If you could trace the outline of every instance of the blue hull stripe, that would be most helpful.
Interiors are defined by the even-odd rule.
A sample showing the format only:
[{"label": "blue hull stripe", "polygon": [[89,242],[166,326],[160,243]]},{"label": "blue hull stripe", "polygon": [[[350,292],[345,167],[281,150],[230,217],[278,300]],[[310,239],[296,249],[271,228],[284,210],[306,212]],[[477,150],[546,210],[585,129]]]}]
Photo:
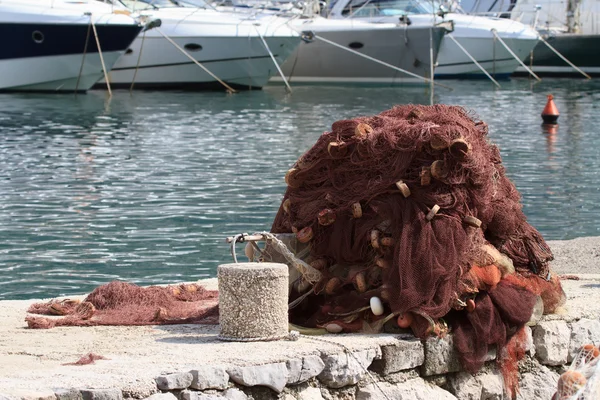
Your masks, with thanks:
[{"label": "blue hull stripe", "polygon": [[[50,56],[70,55],[83,53],[88,31],[88,24],[54,24],[32,23],[0,23],[0,37],[5,38],[0,49],[0,60]],[[101,48],[103,52],[120,51],[125,51],[141,31],[141,26],[133,25],[100,25],[96,25]],[[93,33],[90,31],[87,47],[87,53],[97,53],[98,51]]]}]

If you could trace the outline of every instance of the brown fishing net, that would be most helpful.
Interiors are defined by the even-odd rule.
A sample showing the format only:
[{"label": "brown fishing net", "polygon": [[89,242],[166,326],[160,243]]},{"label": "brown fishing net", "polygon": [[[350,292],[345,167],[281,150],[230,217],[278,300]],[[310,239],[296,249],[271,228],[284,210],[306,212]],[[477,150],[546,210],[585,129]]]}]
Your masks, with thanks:
[{"label": "brown fishing net", "polygon": [[[498,148],[489,142],[487,125],[460,107],[443,105],[427,106],[406,105],[395,107],[378,115],[335,122],[285,175],[288,188],[272,227],[274,233],[295,232],[298,241],[311,244],[309,263],[322,273],[322,278],[300,304],[291,310],[291,321],[299,325],[330,328],[334,331],[365,331],[382,328],[385,322],[398,320],[400,327],[409,327],[421,338],[433,334],[442,335],[452,328],[456,346],[468,371],[479,369],[491,345],[502,349],[543,304],[545,313],[552,312],[566,300],[559,282],[550,272],[548,263],[554,257],[542,236],[527,222],[521,206],[519,192],[505,174]],[[517,368],[514,360],[520,356],[514,344],[501,363],[507,377]],[[383,299],[385,313],[376,317],[368,308],[372,296]],[[295,289],[309,286],[297,281]],[[291,295],[297,298],[302,289]]]},{"label": "brown fishing net", "polygon": [[59,316],[63,318],[55,318],[32,316],[25,318],[29,328],[47,329],[57,326],[133,325],[153,325],[195,323],[218,324],[218,296],[217,291],[210,291],[197,284],[185,284],[173,286],[159,286],[141,287],[124,282],[114,281],[108,284],[99,286],[82,301],[67,299],[34,304],[29,308],[28,313]]}]

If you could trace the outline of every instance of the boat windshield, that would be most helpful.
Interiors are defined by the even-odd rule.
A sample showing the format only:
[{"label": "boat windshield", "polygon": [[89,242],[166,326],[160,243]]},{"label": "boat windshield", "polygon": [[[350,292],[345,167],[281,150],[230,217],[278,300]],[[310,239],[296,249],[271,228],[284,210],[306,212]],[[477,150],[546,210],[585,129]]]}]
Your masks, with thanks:
[{"label": "boat windshield", "polygon": [[439,2],[435,1],[405,0],[352,0],[347,3],[341,14],[345,16],[362,17],[385,16],[392,16],[410,14],[432,14],[439,9]]},{"label": "boat windshield", "polygon": [[183,3],[176,0],[120,0],[124,5],[130,9],[135,10],[151,9],[156,8],[176,7],[180,7],[184,5]]}]

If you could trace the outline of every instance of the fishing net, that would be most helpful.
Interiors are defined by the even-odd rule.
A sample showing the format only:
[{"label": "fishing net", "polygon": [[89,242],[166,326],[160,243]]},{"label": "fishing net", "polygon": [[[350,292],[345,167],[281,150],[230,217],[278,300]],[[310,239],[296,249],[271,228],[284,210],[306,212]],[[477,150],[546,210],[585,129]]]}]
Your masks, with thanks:
[{"label": "fishing net", "polygon": [[61,318],[51,317],[29,316],[25,319],[29,328],[46,329],[58,326],[132,325],[153,325],[195,323],[214,324],[218,323],[218,291],[210,291],[197,284],[183,284],[179,285],[140,287],[126,282],[114,281],[105,285],[99,286],[82,301],[69,299],[53,300],[43,303],[35,303],[29,308],[28,313],[60,316]]},{"label": "fishing net", "polygon": [[600,398],[600,350],[592,344],[585,344],[581,349],[571,364],[568,370],[561,374],[557,384],[557,391],[552,400],[590,400]]},{"label": "fishing net", "polygon": [[[332,331],[369,331],[397,318],[399,327],[410,327],[417,336],[443,335],[452,329],[456,347],[467,370],[478,371],[492,346],[505,350],[500,361],[508,384],[515,386],[516,360],[523,355],[519,348],[522,328],[534,315],[552,312],[566,300],[559,281],[551,272],[548,263],[554,257],[540,233],[527,222],[520,203],[520,194],[505,174],[498,148],[489,142],[487,125],[461,107],[444,105],[425,106],[406,105],[395,107],[378,115],[335,122],[286,174],[287,189],[271,229],[273,233],[293,232],[299,242],[310,244],[309,264],[322,274],[316,285],[306,285],[302,276],[294,285],[293,298],[303,298],[290,312],[291,322],[303,326],[328,328]],[[372,297],[382,300],[385,310],[377,316],[369,307]]]}]

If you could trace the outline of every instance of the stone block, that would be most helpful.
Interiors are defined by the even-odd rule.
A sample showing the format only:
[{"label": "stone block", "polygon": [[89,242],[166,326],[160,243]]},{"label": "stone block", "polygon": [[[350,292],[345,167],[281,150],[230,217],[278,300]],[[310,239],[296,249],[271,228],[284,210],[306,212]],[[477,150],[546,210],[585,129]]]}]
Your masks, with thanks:
[{"label": "stone block", "polygon": [[477,378],[480,383],[482,388],[481,395],[481,400],[502,400],[505,398],[504,394],[504,380],[499,370],[493,370],[495,371],[485,372],[477,375]]},{"label": "stone block", "polygon": [[566,364],[568,359],[570,339],[571,333],[569,327],[565,321],[559,320],[553,321],[541,321],[538,325],[533,328],[533,339],[535,347],[536,357],[542,364],[551,365],[559,365]]},{"label": "stone block", "polygon": [[231,380],[241,385],[248,386],[265,386],[279,393],[281,392],[286,385],[288,378],[288,370],[285,363],[281,362],[282,363],[276,363],[253,366],[241,367],[235,367],[228,370],[227,371]]},{"label": "stone block", "polygon": [[192,381],[189,387],[195,389],[201,390],[212,389],[218,389],[223,390],[228,387],[229,380],[229,376],[225,368],[216,366],[214,367],[202,367],[190,371],[192,377]]},{"label": "stone block", "polygon": [[377,349],[369,349],[350,353],[327,354],[323,355],[322,359],[324,363],[324,370],[318,375],[318,379],[328,387],[339,388],[350,385],[354,385],[360,381],[366,373],[368,368],[378,354]]},{"label": "stone block", "polygon": [[228,389],[224,392],[223,397],[228,400],[248,400],[248,396],[242,391],[239,389],[235,388],[232,388]]},{"label": "stone block", "polygon": [[306,387],[298,392],[297,400],[324,400],[320,389],[315,387]]},{"label": "stone block", "polygon": [[459,400],[481,400],[482,394],[482,383],[477,377],[467,372],[459,372],[448,376],[447,383],[448,381],[448,388],[453,395]]},{"label": "stone block", "polygon": [[557,389],[557,384],[559,376],[558,373],[551,371],[546,367],[542,365],[530,372],[523,373],[520,380],[520,389],[517,395],[517,400],[544,400],[551,399]]},{"label": "stone block", "polygon": [[[76,389],[55,389],[54,393],[55,395],[56,400],[82,400],[82,395],[80,391]],[[0,395],[0,400],[1,400],[1,396]]]},{"label": "stone block", "polygon": [[310,355],[299,359],[291,359],[286,362],[286,366],[288,370],[288,384],[296,384],[304,382],[320,374],[324,368],[324,363],[320,356],[314,355]]},{"label": "stone block", "polygon": [[122,400],[123,396],[121,390],[117,389],[85,389],[80,391],[82,396],[82,400]]},{"label": "stone block", "polygon": [[424,362],[421,367],[421,371],[422,375],[426,376],[444,374],[450,372],[456,372],[461,370],[461,365],[458,356],[458,354],[454,348],[452,335],[448,335],[443,338],[429,338],[424,341]]},{"label": "stone block", "polygon": [[600,347],[600,320],[596,319],[581,319],[572,323],[568,358],[568,362],[571,362],[579,352],[584,345],[589,344],[593,344]]},{"label": "stone block", "polygon": [[425,357],[423,342],[412,336],[407,337],[401,337],[399,341],[392,345],[386,345],[381,347],[382,353],[381,359],[374,361],[371,367],[372,370],[383,375],[387,375],[401,371],[411,369],[420,366],[424,363]]},{"label": "stone block", "polygon": [[180,394],[181,400],[224,400],[224,397],[219,394],[213,393],[206,393],[194,391],[185,390]]},{"label": "stone block", "polygon": [[188,388],[191,384],[193,380],[193,375],[189,372],[183,372],[179,373],[174,373],[170,374],[162,375],[156,378],[155,379],[157,386],[160,390],[179,390]]},{"label": "stone block", "polygon": [[455,396],[448,392],[438,387],[425,382],[422,378],[417,378],[397,385],[393,385],[386,383],[370,384],[358,390],[356,396],[356,400],[387,400],[391,399],[398,400],[458,400]]},{"label": "stone block", "polygon": [[178,400],[178,398],[172,393],[156,393],[146,398],[145,400]]}]

